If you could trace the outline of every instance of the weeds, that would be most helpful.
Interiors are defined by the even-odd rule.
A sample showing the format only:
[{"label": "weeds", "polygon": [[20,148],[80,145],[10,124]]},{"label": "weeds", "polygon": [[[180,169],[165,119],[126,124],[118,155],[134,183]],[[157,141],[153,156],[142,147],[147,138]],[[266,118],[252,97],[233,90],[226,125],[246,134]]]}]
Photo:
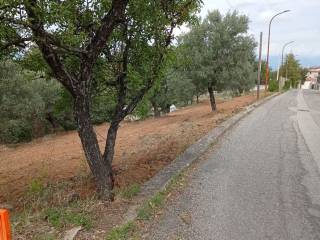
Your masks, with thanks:
[{"label": "weeds", "polygon": [[69,225],[81,226],[85,228],[87,230],[91,228],[92,226],[92,222],[90,217],[88,213],[82,212],[76,212],[75,209],[65,208],[49,208],[44,211],[45,217],[50,224],[56,228],[62,228]]},{"label": "weeds", "polygon": [[127,240],[131,238],[132,240],[137,238],[133,236],[136,228],[136,226],[134,222],[128,222],[128,223],[116,228],[115,228],[107,235],[106,240]]},{"label": "weeds", "polygon": [[132,199],[135,196],[140,192],[140,185],[136,183],[134,184],[133,184],[127,187],[123,190],[120,193],[121,197],[128,199]]},{"label": "weeds", "polygon": [[32,180],[27,191],[27,194],[30,196],[38,196],[42,195],[45,189],[45,187],[43,183],[40,179],[35,179],[33,180]]},{"label": "weeds", "polygon": [[[13,231],[16,235],[27,236],[32,236],[32,239],[41,239],[46,240],[57,239],[54,235],[45,232],[49,229],[56,233],[63,231],[67,228],[75,226],[81,226],[88,231],[93,226],[94,212],[93,214],[97,202],[94,194],[93,197],[88,196],[82,200],[77,193],[69,190],[75,188],[76,184],[88,184],[90,180],[87,176],[81,176],[73,182],[61,182],[54,184],[45,184],[39,179],[32,180],[20,203],[21,208],[12,215],[12,225]],[[73,195],[77,195],[79,197],[73,197]],[[35,233],[35,225],[37,230]]]},{"label": "weeds", "polygon": [[159,207],[163,206],[166,196],[165,192],[160,192],[156,194],[147,202],[138,210],[138,219],[141,220],[147,220],[151,218]]},{"label": "weeds", "polygon": [[167,185],[164,190],[157,193],[139,209],[138,212],[137,216],[139,220],[149,220],[165,203],[167,195],[173,190],[180,184],[183,182],[185,173],[187,170],[184,171],[174,176]]},{"label": "weeds", "polygon": [[36,240],[55,240],[57,239],[56,236],[55,236],[52,234],[46,234],[48,233],[45,234],[36,236],[35,239]]},{"label": "weeds", "polygon": [[[169,193],[174,190],[177,186],[182,185],[184,181],[184,177],[186,173],[187,169],[186,170],[174,176],[171,180],[167,185],[164,190],[157,193],[150,199],[144,203],[138,211],[137,216],[137,220],[148,220],[152,218],[161,207],[163,207],[166,201],[166,199]],[[132,221],[119,227],[113,229],[107,236],[106,240],[117,240],[138,239],[137,234],[138,230],[135,222]],[[129,193],[137,191],[131,190],[136,188],[131,186]],[[131,196],[130,194],[127,195]]]}]

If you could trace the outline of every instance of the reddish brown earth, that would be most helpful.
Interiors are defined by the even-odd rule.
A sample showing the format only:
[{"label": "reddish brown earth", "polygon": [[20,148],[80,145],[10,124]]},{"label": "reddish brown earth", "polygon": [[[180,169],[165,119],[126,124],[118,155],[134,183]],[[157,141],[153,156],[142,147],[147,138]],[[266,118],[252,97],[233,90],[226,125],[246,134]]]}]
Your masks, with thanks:
[{"label": "reddish brown earth", "polygon": [[[205,101],[199,104],[185,108],[158,119],[151,118],[143,121],[131,122],[123,122],[120,127],[116,145],[115,157],[113,165],[116,173],[116,184],[121,187],[136,182],[141,183],[152,177],[158,171],[170,162],[180,153],[223,120],[255,100],[255,96],[249,95],[235,98],[229,101],[218,102],[218,113],[211,113],[209,102]],[[53,182],[70,179],[83,173],[88,173],[88,170],[78,136],[74,130],[70,132],[47,136],[28,143],[13,147],[0,146],[0,202],[5,201],[12,203],[22,194],[34,179],[40,179],[44,181]],[[104,146],[106,131],[106,124],[95,127],[101,148]]]}]

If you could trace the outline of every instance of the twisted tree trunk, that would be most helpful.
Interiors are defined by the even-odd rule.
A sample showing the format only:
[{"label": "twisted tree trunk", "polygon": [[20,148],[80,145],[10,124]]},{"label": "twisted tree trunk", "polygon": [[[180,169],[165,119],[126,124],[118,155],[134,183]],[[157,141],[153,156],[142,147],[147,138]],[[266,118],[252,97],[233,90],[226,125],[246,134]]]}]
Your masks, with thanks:
[{"label": "twisted tree trunk", "polygon": [[93,126],[90,120],[89,103],[89,98],[80,95],[75,98],[74,103],[74,113],[75,119],[77,123],[78,128],[78,132],[87,161],[91,171],[95,179],[97,184],[98,194],[100,198],[107,200],[113,200],[113,196],[112,192],[113,186],[113,181],[111,164],[109,165],[104,164],[103,158],[99,147],[96,135],[94,131]]},{"label": "twisted tree trunk", "polygon": [[215,97],[214,94],[213,87],[211,83],[209,83],[208,86],[208,90],[210,98],[210,101],[212,112],[215,112],[217,110],[216,105]]},{"label": "twisted tree trunk", "polygon": [[[103,160],[106,167],[112,169],[112,162],[114,157],[114,153],[116,140],[118,130],[120,122],[116,121],[115,122],[111,122],[110,126],[108,130],[106,142],[104,155],[103,156]],[[112,187],[113,189],[114,177],[113,179],[113,174],[111,171],[110,176],[111,180],[112,178]]]},{"label": "twisted tree trunk", "polygon": [[155,101],[151,101],[152,106],[154,110],[154,117],[156,117],[156,118],[161,116],[161,112],[159,111],[158,106]]}]

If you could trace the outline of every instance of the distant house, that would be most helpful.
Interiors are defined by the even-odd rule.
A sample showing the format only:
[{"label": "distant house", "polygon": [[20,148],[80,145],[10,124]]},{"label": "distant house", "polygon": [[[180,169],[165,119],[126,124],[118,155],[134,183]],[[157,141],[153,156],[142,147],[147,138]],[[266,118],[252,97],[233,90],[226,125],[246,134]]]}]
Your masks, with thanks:
[{"label": "distant house", "polygon": [[318,78],[318,77],[320,74],[320,66],[318,67],[313,67],[309,68],[309,70],[306,76],[305,82],[302,86],[303,89],[319,89]]}]

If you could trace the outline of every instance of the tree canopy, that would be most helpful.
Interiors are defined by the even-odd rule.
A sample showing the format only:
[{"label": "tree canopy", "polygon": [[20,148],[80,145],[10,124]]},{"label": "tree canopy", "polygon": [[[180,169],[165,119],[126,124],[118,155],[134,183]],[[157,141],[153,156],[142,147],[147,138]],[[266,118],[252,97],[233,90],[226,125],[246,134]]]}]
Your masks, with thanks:
[{"label": "tree canopy", "polygon": [[[3,58],[8,56],[15,59],[22,58],[31,48],[37,48],[47,66],[40,65],[51,75],[61,83],[71,97],[75,121],[88,164],[96,180],[100,196],[112,199],[113,178],[111,165],[113,159],[115,142],[119,124],[127,114],[131,113],[160,76],[162,72],[162,66],[167,54],[167,49],[172,43],[174,28],[187,22],[192,19],[200,4],[199,0],[181,0],[177,1],[107,0],[94,1],[82,0],[59,1],[39,0],[5,0],[0,3],[0,47]],[[100,97],[107,101],[103,104],[111,107],[111,123],[108,131],[105,150],[101,152],[92,124],[92,115],[91,103]]]},{"label": "tree canopy", "polygon": [[303,76],[302,68],[299,62],[295,57],[294,54],[290,53],[291,54],[286,55],[285,62],[284,60],[284,65],[280,67],[280,72],[282,75],[282,76],[286,78],[286,85],[291,87],[296,88],[300,82],[303,78],[302,74]]},{"label": "tree canopy", "polygon": [[226,89],[242,92],[251,88],[254,83],[254,66],[255,56],[254,51],[256,44],[253,38],[247,34],[249,20],[245,15],[241,15],[236,11],[227,13],[224,17],[218,10],[209,12],[206,18],[200,21],[198,25],[192,26],[191,31],[184,35],[180,40],[182,45],[183,57],[187,59],[186,64],[182,69],[193,81],[201,93],[203,88],[207,88],[210,95],[212,110],[216,110],[214,95],[214,91],[220,91]]}]

